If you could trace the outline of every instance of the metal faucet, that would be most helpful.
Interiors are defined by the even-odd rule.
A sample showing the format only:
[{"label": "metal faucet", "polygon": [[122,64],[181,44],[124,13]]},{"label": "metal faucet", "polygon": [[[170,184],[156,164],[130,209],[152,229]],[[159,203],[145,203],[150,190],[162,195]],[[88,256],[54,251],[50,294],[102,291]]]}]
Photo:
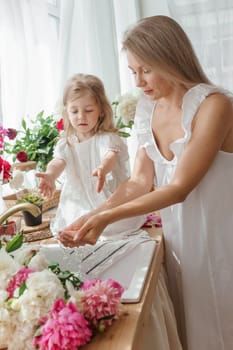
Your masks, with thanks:
[{"label": "metal faucet", "polygon": [[34,217],[38,216],[41,212],[40,208],[36,205],[31,203],[20,203],[15,205],[3,212],[0,216],[0,225],[2,225],[7,219],[7,218],[20,211],[26,211],[30,212]]}]

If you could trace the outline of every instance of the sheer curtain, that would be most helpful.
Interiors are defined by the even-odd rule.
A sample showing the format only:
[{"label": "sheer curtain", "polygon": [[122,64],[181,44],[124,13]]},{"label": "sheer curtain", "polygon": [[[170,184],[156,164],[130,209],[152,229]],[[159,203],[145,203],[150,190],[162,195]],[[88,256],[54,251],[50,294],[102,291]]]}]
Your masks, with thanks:
[{"label": "sheer curtain", "polygon": [[26,116],[32,117],[43,109],[49,113],[53,111],[55,98],[54,91],[54,65],[56,54],[56,35],[49,25],[47,2],[46,0],[0,0],[0,80],[1,84],[0,93],[2,122],[5,127],[19,127],[21,119]]},{"label": "sheer curtain", "polygon": [[233,2],[228,0],[167,0],[172,17],[179,21],[190,38],[202,65],[205,71],[212,82],[223,87],[233,90]]},{"label": "sheer curtain", "polygon": [[72,75],[80,72],[98,75],[106,84],[106,89],[111,97],[119,88],[118,71],[118,64],[115,41],[115,32],[112,24],[114,20],[112,8],[112,2],[108,0],[93,1],[93,0],[66,0],[61,2],[60,26],[60,30],[57,72],[58,76],[58,80],[57,85],[58,89],[57,93],[58,97],[58,101],[61,100],[64,85],[67,79]]},{"label": "sheer curtain", "polygon": [[136,0],[129,0],[126,2],[123,0],[61,0],[60,29],[57,69],[57,85],[58,107],[61,102],[62,94],[65,82],[72,75],[79,72],[94,74],[100,77],[104,82],[108,96],[112,100],[121,92],[132,88],[132,82],[130,78],[127,66],[123,56],[120,52],[121,42],[123,31],[132,23],[134,23],[138,16],[138,5]]}]

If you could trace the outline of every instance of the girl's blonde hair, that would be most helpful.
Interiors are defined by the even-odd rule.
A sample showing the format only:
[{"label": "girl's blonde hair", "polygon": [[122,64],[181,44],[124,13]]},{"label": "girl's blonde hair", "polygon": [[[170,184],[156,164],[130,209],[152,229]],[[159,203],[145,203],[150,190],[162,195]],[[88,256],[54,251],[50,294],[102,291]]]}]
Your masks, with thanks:
[{"label": "girl's blonde hair", "polygon": [[128,50],[138,59],[151,66],[155,66],[159,68],[163,71],[163,75],[167,77],[172,82],[181,84],[188,88],[199,83],[212,84],[204,72],[195,53],[189,38],[179,24],[170,17],[160,15],[145,18],[138,21],[136,25],[126,31],[123,40],[123,49]]},{"label": "girl's blonde hair", "polygon": [[67,103],[75,100],[81,97],[86,94],[88,94],[94,98],[101,112],[97,123],[94,131],[95,133],[100,132],[116,132],[119,130],[114,126],[113,115],[113,111],[110,103],[106,95],[104,86],[101,80],[97,77],[93,75],[80,73],[72,76],[67,82],[65,89],[64,88],[63,101],[64,135],[64,136],[68,136],[73,133],[74,133],[74,129],[69,121],[67,111]]}]

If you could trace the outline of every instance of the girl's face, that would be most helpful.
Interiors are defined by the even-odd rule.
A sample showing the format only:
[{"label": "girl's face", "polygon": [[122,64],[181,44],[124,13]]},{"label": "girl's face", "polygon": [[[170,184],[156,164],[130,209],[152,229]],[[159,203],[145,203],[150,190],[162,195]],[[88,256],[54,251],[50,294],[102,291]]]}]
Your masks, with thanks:
[{"label": "girl's face", "polygon": [[159,71],[159,69],[152,67],[136,58],[129,50],[127,53],[128,65],[133,74],[135,78],[135,83],[137,87],[141,88],[144,94],[148,96],[152,100],[156,100],[168,96],[171,91],[171,85],[168,80],[165,79]]},{"label": "girl's face", "polygon": [[75,130],[80,141],[90,138],[95,133],[94,129],[99,119],[101,112],[100,108],[98,106],[94,97],[86,93],[82,96],[72,101],[67,103],[67,110],[68,118],[72,126]]}]

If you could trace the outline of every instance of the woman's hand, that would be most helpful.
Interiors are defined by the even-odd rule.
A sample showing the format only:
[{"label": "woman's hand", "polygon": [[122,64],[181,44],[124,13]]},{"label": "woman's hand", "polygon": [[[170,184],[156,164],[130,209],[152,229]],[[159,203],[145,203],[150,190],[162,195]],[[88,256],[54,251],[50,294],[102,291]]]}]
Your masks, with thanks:
[{"label": "woman's hand", "polygon": [[39,187],[40,192],[46,197],[52,197],[53,194],[55,190],[55,182],[53,178],[49,174],[45,173],[36,173],[36,177],[40,178],[40,182]]},{"label": "woman's hand", "polygon": [[97,241],[101,234],[105,228],[109,223],[107,219],[107,215],[104,212],[93,215],[89,214],[84,215],[59,233],[59,239],[63,245],[70,247],[76,247],[82,245],[89,244],[94,245]]}]

